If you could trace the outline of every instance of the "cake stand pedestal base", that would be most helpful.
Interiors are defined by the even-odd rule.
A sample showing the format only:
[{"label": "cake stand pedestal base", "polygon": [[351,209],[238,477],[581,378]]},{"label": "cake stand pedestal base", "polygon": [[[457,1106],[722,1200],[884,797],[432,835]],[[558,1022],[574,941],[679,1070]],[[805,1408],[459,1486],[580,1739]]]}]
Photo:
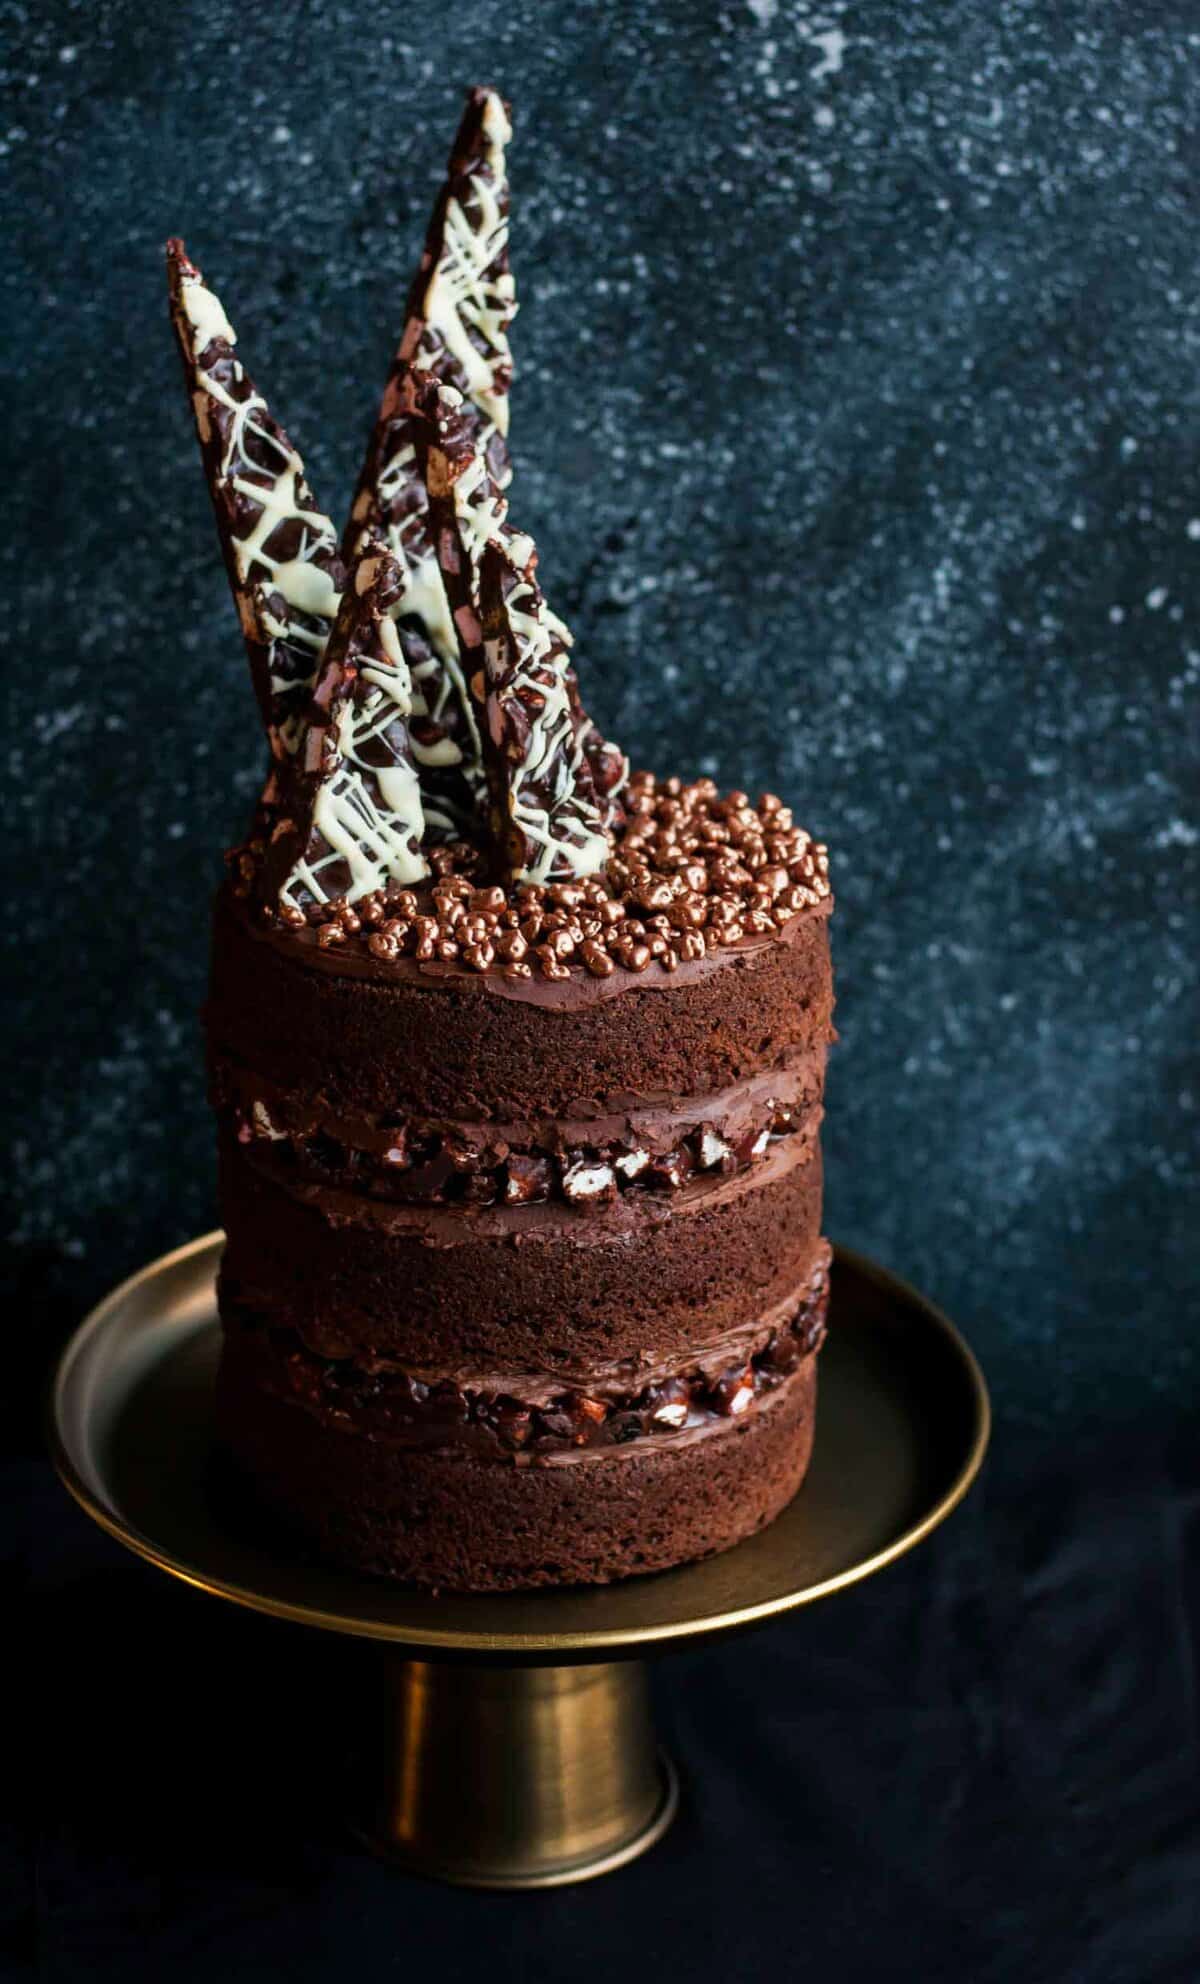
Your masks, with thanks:
[{"label": "cake stand pedestal base", "polygon": [[252,1528],[244,1508],[213,1492],[213,1393],[220,1343],[214,1284],[222,1237],[213,1233],[149,1265],[106,1299],[77,1331],[61,1357],[51,1400],[51,1441],[59,1473],[78,1502],[110,1534],[169,1575],[239,1605],[332,1633],[383,1642],[383,1716],[352,1822],[361,1841],[400,1866],[461,1883],[508,1888],[549,1886],[606,1872],[644,1852],[668,1827],[678,1799],[675,1773],[655,1747],[642,1654],[688,1645],[777,1616],[867,1577],[925,1538],[962,1499],[979,1469],[990,1432],[987,1390],[975,1360],[950,1323],[913,1289],[844,1249],[835,1254],[813,1460],[800,1494],[771,1526],[731,1551],[697,1564],[604,1587],[474,1595],[416,1590],[319,1566]]},{"label": "cake stand pedestal base", "polygon": [[385,1656],[382,1778],[355,1833],[372,1851],[402,1866],[460,1884],[498,1888],[529,1888],[564,1884],[615,1869],[645,1851],[666,1831],[679,1801],[674,1768],[656,1751],[645,1664],[637,1660],[580,1665],[472,1664],[411,1660]]}]

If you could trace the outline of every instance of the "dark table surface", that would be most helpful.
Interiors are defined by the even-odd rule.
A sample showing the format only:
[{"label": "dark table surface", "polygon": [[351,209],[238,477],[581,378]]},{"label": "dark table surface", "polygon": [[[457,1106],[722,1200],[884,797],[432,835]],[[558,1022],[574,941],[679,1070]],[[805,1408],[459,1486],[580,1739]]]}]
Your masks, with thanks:
[{"label": "dark table surface", "polygon": [[[653,1976],[1183,1981],[1198,1971],[1197,1696],[1195,722],[1200,656],[1200,302],[1194,186],[1200,138],[1200,22],[1185,4],[948,0],[946,5],[478,0],[413,15],[364,5],[3,1],[5,604],[8,1125],[5,1560],[29,1673],[11,1700],[31,1766],[13,1806],[4,1948],[13,1977]],[[954,1315],[984,1359],[999,1410],[994,1456],[971,1504],[917,1557],[827,1607],[661,1670],[662,1714],[690,1768],[683,1819],[656,1854],[606,1884],[538,1899],[447,1895],[348,1854],[332,1828],[329,1776],[355,1715],[356,1681],[307,1640],[172,1591],[89,1528],[50,1479],[37,1431],[38,1391],[57,1342],[115,1278],[214,1220],[198,1036],[208,893],[261,775],[255,719],[164,317],[160,242],[181,231],[239,326],[243,352],[304,451],[320,502],[345,504],[463,84],[496,79],[514,100],[515,519],[537,535],[549,597],[573,624],[587,700],[642,763],[780,791],[833,850],[840,1029],[827,1126],[829,1229],[917,1282]]]},{"label": "dark table surface", "polygon": [[32,1462],[14,1480],[31,1498],[17,1550],[31,1557],[29,1669],[9,1696],[29,1717],[30,1757],[15,1824],[30,1880],[14,1882],[8,1975],[76,1980],[326,1980],[364,1976],[562,1980],[787,1978],[1108,1984],[1191,1984],[1198,1949],[1195,1634],[1200,1622],[1195,1566],[1200,1480],[1194,1442],[1078,1434],[1055,1459],[1041,1440],[1007,1427],[970,1503],[912,1558],[822,1606],[722,1645],[660,1659],[654,1677],[662,1732],[684,1767],[684,1805],[672,1832],[642,1862],[593,1884],[536,1896],[453,1892],[401,1876],[353,1852],[339,1829],[344,1756],[368,1721],[370,1650],[337,1646],[180,1590],[106,1541]]}]

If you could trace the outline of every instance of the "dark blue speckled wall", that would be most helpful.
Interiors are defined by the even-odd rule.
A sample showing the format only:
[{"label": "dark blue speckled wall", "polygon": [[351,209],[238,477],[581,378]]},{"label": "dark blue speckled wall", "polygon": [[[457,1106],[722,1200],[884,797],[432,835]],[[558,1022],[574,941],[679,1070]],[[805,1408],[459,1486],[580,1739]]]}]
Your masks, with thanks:
[{"label": "dark blue speckled wall", "polygon": [[830,1229],[923,1283],[971,1332],[1010,1414],[1113,1416],[1194,1395],[1186,1170],[1195,1150],[1195,776],[1186,754],[1200,665],[1200,231],[1195,202],[1200,24],[1194,5],[968,0],[933,6],[641,0],[601,7],[475,0],[444,7],[48,0],[5,7],[5,497],[7,982],[22,1041],[9,1098],[15,1157],[6,1232],[33,1312],[50,1332],[143,1258],[213,1221],[197,1030],[208,892],[259,776],[258,733],[164,314],[160,242],[181,230],[241,328],[242,349],[304,450],[322,503],[344,505],[464,83],[496,79],[515,101],[513,258],[520,292],[514,514],[539,537],[550,596],[574,624],[589,702],[643,762],[781,791],[834,849],[841,1034],[828,1115]]}]

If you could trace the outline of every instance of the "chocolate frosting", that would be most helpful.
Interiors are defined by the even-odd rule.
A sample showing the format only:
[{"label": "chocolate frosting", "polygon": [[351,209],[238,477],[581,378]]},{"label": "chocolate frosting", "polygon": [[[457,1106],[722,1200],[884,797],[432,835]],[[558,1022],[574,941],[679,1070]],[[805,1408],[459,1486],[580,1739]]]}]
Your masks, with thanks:
[{"label": "chocolate frosting", "polygon": [[[716,1093],[687,1095],[665,1090],[613,1095],[597,1101],[581,1096],[564,1114],[474,1121],[456,1117],[407,1118],[409,1133],[457,1133],[469,1138],[501,1140],[513,1148],[556,1150],[574,1144],[598,1145],[629,1137],[657,1152],[670,1147],[682,1135],[706,1123],[724,1136],[733,1136],[760,1119],[771,1102],[792,1109],[808,1104],[819,1093],[825,1058],[825,1048],[811,1048],[790,1056],[785,1062]],[[214,1104],[252,1111],[255,1101],[263,1102],[272,1123],[300,1135],[321,1131],[356,1149],[383,1152],[395,1140],[396,1124],[385,1118],[334,1111],[318,1091],[287,1091],[227,1060],[214,1069]]]},{"label": "chocolate frosting", "polygon": [[384,984],[409,983],[429,990],[470,988],[487,996],[550,1010],[578,1010],[633,992],[668,993],[684,985],[698,983],[778,945],[791,945],[810,919],[825,920],[832,912],[834,898],[830,896],[799,911],[778,931],[748,936],[698,958],[685,960],[670,974],[655,964],[637,976],[622,971],[601,979],[577,971],[558,981],[535,977],[510,980],[498,971],[478,973],[457,962],[420,961],[408,956],[382,961],[365,944],[352,941],[332,950],[321,947],[317,928],[292,929],[255,920],[240,898],[230,897],[231,905],[254,940],[287,956],[290,961],[323,974]]},{"label": "chocolate frosting", "polygon": [[639,1235],[669,1219],[721,1206],[810,1162],[814,1146],[810,1139],[784,1138],[748,1171],[694,1179],[667,1198],[649,1194],[626,1193],[605,1206],[602,1220],[581,1219],[572,1206],[554,1201],[513,1206],[409,1205],[374,1199],[357,1192],[282,1175],[272,1181],[291,1197],[319,1212],[330,1227],[408,1234],[431,1248],[459,1246],[469,1229],[478,1237],[519,1242],[534,1235],[550,1234],[575,1246],[611,1245],[616,1234]]},{"label": "chocolate frosting", "polygon": [[536,1464],[583,1450],[626,1445],[645,1437],[676,1438],[694,1435],[751,1410],[818,1349],[824,1336],[830,1250],[823,1242],[807,1287],[741,1328],[727,1332],[693,1352],[684,1369],[629,1362],[589,1370],[580,1387],[564,1387],[565,1374],[402,1368],[385,1359],[332,1360],[314,1351],[292,1330],[274,1328],[250,1314],[227,1307],[224,1324],[257,1372],[257,1383],[337,1427],[415,1447],[464,1449],[493,1458]]},{"label": "chocolate frosting", "polygon": [[275,1176],[364,1192],[374,1198],[413,1204],[526,1204],[562,1198],[583,1210],[598,1211],[620,1192],[677,1191],[696,1175],[733,1173],[760,1162],[779,1139],[800,1137],[810,1149],[820,1123],[824,1049],[811,1049],[713,1096],[607,1097],[595,1105],[581,1098],[574,1114],[491,1121],[352,1113],[331,1106],[322,1096],[283,1091],[228,1060],[218,1060],[212,1071],[211,1100],[257,1168]]}]

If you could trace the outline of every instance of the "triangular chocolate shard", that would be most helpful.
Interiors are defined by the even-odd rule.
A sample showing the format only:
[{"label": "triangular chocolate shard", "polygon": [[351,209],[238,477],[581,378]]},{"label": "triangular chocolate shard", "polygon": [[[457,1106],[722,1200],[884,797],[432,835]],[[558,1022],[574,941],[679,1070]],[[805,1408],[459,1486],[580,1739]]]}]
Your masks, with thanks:
[{"label": "triangular chocolate shard", "polygon": [[428,794],[428,825],[433,837],[458,834],[478,809],[485,786],[479,731],[464,681],[428,527],[425,492],[416,456],[408,398],[408,373],[415,365],[460,390],[480,448],[499,487],[511,477],[506,442],[511,361],[507,332],[516,307],[508,259],[508,192],[504,149],[511,135],[507,106],[493,89],[472,89],[454,145],[446,178],[433,213],[422,261],[409,294],[404,325],[353,502],[344,545],[349,556],[367,533],[382,536],[401,565],[406,587],[396,613],[413,678],[415,705],[413,742]]},{"label": "triangular chocolate shard", "polygon": [[609,830],[621,817],[615,792],[628,772],[623,753],[603,739],[582,708],[570,654],[571,634],[547,606],[534,578],[538,555],[532,538],[513,529],[456,389],[414,373],[411,394],[418,448],[428,492],[433,538],[468,683],[483,716],[483,748],[494,838],[501,868],[511,879],[540,882],[580,877],[601,871],[610,853]]},{"label": "triangular chocolate shard", "polygon": [[[406,390],[419,469],[427,496],[429,539],[440,569],[451,629],[457,633],[460,652],[474,653],[479,647],[479,563],[488,540],[507,529],[508,502],[492,475],[468,404],[457,390],[421,370],[412,370]],[[529,538],[525,556],[536,561],[536,549]]]},{"label": "triangular chocolate shard", "polygon": [[235,354],[236,333],[179,240],[166,244],[171,315],[182,358],[225,563],[249,657],[254,688],[275,759],[285,759],[300,741],[301,717],[336,614],[345,576],[333,523],[314,505],[300,456]]},{"label": "triangular chocolate shard", "polygon": [[583,878],[603,871],[611,851],[609,803],[597,791],[583,742],[589,725],[580,705],[566,645],[534,579],[532,561],[523,562],[521,554],[529,541],[507,531],[487,541],[480,564],[480,614],[484,670],[485,752],[497,837],[505,874],[513,880],[541,883]]},{"label": "triangular chocolate shard", "polygon": [[411,681],[392,615],[403,585],[400,569],[381,541],[369,539],[345,592],[311,700],[300,747],[279,773],[275,807],[277,821],[264,857],[259,883],[262,905],[293,920],[312,903],[347,902],[384,890],[390,881],[406,887],[428,875],[429,865],[420,849],[424,834],[422,798],[408,730],[413,704]]}]

